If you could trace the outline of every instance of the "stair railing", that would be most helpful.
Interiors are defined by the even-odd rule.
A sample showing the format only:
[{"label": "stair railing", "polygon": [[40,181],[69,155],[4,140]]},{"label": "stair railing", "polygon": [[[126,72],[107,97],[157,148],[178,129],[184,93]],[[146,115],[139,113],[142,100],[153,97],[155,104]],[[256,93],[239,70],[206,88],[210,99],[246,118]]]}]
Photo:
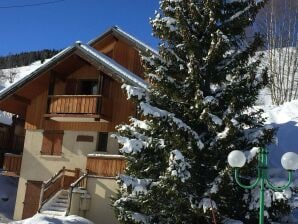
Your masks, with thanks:
[{"label": "stair railing", "polygon": [[87,189],[87,184],[88,172],[84,173],[83,174],[83,175],[78,178],[75,182],[70,185],[68,195],[68,206],[66,212],[66,217],[69,214],[71,206],[73,190],[76,188]]},{"label": "stair railing", "polygon": [[77,177],[78,169],[74,170],[69,170],[64,167],[60,170],[53,176],[48,180],[47,180],[42,183],[40,196],[38,213],[41,209],[44,204],[53,196],[59,191],[65,189],[67,189],[72,181],[77,179]]}]

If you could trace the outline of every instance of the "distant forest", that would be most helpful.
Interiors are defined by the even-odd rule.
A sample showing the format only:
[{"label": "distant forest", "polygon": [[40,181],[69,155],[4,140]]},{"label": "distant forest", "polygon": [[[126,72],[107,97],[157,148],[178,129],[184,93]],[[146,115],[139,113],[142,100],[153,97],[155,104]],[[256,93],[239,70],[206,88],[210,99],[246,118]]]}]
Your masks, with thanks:
[{"label": "distant forest", "polygon": [[39,60],[43,63],[45,59],[49,58],[53,56],[59,52],[61,50],[49,49],[43,49],[45,50],[36,51],[24,52],[16,54],[10,54],[6,56],[1,56],[0,59],[0,69],[13,68],[22,66],[26,66],[34,62]]}]

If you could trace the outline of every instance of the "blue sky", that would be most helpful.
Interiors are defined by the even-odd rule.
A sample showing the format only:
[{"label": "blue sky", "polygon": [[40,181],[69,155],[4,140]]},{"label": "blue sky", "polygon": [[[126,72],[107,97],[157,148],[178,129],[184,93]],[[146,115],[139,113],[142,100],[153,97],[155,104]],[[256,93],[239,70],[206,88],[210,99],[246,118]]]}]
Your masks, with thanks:
[{"label": "blue sky", "polygon": [[158,0],[66,0],[53,4],[32,7],[12,8],[1,8],[6,6],[34,4],[50,2],[55,0],[0,0],[0,55],[4,55],[26,51],[44,49],[60,49],[68,46],[77,40],[86,42],[102,33],[113,25],[117,25],[127,32],[155,48],[158,42],[151,34],[151,26],[149,23],[149,17],[154,17],[154,12],[158,7]]}]

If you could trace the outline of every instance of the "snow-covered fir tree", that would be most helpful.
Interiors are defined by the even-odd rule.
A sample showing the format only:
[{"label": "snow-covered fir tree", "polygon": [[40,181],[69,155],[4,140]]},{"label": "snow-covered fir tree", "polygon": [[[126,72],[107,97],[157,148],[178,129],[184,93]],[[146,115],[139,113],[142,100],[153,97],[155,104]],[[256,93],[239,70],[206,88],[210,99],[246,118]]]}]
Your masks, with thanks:
[{"label": "snow-covered fir tree", "polygon": [[[256,223],[257,208],[250,206],[253,198],[249,192],[242,189],[235,184],[226,158],[229,152],[236,149],[246,151],[271,143],[274,130],[264,127],[264,120],[261,116],[261,111],[252,109],[258,95],[258,91],[267,84],[266,70],[260,66],[260,58],[254,54],[263,44],[262,38],[257,34],[246,42],[245,28],[252,24],[258,11],[263,6],[264,0],[160,0],[160,9],[151,21],[154,35],[160,39],[159,55],[150,52],[142,57],[146,75],[150,81],[150,87],[143,89],[127,85],[123,86],[129,98],[134,99],[137,104],[138,116],[131,119],[130,124],[119,126],[117,138],[123,146],[120,150],[127,160],[127,166],[125,174],[119,177],[120,192],[114,203],[118,219],[123,223],[199,223],[203,224],[212,223],[211,207],[212,207],[218,223],[224,223],[231,219],[241,220],[245,223]],[[274,220],[274,207],[268,213]],[[246,168],[246,175],[255,174]]]}]

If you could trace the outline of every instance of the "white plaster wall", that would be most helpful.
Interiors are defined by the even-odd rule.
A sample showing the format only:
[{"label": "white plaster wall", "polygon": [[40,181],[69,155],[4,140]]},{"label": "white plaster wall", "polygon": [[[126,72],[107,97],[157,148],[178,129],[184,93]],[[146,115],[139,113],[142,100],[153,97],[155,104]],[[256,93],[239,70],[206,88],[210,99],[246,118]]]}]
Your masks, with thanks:
[{"label": "white plaster wall", "polygon": [[[97,142],[97,132],[65,131],[64,132],[62,147],[62,155],[60,156],[41,155],[40,153],[42,144],[43,134],[43,130],[27,130],[26,132],[23,155],[20,177],[15,209],[14,217],[16,220],[20,219],[23,209],[23,204],[26,187],[25,183],[28,180],[33,180],[42,181],[47,180],[57,172],[64,166],[68,169],[73,169],[78,168],[85,170],[87,158],[87,155],[91,153],[95,153]],[[116,140],[108,138],[108,147],[107,154],[118,154],[118,144]],[[93,142],[77,142],[76,139],[78,135],[84,135],[93,136]]]},{"label": "white plaster wall", "polygon": [[18,188],[16,200],[15,204],[14,217],[13,215],[14,220],[20,220],[22,218],[23,204],[25,196],[26,182],[26,180],[20,176],[18,184]]},{"label": "white plaster wall", "polygon": [[104,224],[117,224],[119,223],[115,216],[113,208],[111,206],[111,196],[115,196],[117,192],[118,186],[115,179],[88,177],[87,189],[90,195],[91,195],[90,210],[85,213],[80,215],[85,215],[86,218],[92,221],[97,224],[97,223]]}]

